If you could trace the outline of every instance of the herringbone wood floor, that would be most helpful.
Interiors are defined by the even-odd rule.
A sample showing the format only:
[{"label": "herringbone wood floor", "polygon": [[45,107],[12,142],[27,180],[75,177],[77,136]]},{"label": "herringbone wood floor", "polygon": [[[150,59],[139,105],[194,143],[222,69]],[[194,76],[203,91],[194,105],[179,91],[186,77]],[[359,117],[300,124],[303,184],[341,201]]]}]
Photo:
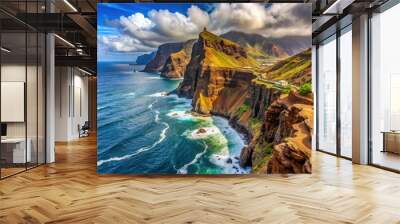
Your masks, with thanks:
[{"label": "herringbone wood floor", "polygon": [[217,176],[183,177],[160,176],[155,177],[100,175],[96,175],[96,149],[95,138],[87,138],[80,141],[57,145],[57,163],[40,167],[10,178],[0,181],[0,223],[153,223],[325,223],[400,223],[400,175],[367,166],[353,165],[348,161],[318,152],[313,154],[313,175],[267,176]]}]

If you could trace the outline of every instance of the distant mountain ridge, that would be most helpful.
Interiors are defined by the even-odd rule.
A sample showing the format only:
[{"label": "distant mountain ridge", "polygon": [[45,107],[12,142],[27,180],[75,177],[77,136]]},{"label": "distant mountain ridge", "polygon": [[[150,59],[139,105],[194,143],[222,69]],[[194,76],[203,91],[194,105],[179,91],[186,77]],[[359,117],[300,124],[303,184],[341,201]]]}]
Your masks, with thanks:
[{"label": "distant mountain ridge", "polygon": [[156,55],[156,51],[146,54],[144,54],[140,56],[138,56],[136,60],[136,64],[141,65],[145,65],[149,63],[155,56]]},{"label": "distant mountain ridge", "polygon": [[[289,57],[299,53],[307,49],[311,46],[311,38],[298,36],[279,38],[267,38],[258,34],[252,34],[236,31],[231,31],[219,36],[220,37],[233,42],[244,48],[252,58],[277,58],[277,59]],[[183,51],[187,42],[171,43],[162,44],[158,47],[157,51],[139,56],[136,61],[137,64],[145,64],[146,66],[143,71],[148,72],[162,72],[165,77],[172,77],[176,78],[179,76],[181,77],[184,72],[181,68],[186,67],[183,65],[187,64],[191,53],[186,51],[188,49],[191,51],[190,47]],[[170,58],[172,54],[180,52],[181,50],[182,52]],[[189,40],[189,42],[195,42],[198,40]],[[174,74],[176,68],[177,73]],[[169,61],[166,65],[167,59]]]},{"label": "distant mountain ridge", "polygon": [[244,47],[251,47],[260,50],[271,56],[280,57],[285,57],[294,55],[309,48],[311,45],[311,37],[306,37],[298,36],[278,38],[267,38],[261,35],[257,34],[250,34],[242,32],[235,31],[231,31],[221,35],[221,37],[228,39],[237,43]]},{"label": "distant mountain ridge", "polygon": [[169,43],[163,44],[159,46],[155,56],[149,63],[147,63],[143,71],[146,72],[159,72],[163,67],[169,56],[173,53],[175,53],[181,50],[184,45],[183,41],[178,43]]}]

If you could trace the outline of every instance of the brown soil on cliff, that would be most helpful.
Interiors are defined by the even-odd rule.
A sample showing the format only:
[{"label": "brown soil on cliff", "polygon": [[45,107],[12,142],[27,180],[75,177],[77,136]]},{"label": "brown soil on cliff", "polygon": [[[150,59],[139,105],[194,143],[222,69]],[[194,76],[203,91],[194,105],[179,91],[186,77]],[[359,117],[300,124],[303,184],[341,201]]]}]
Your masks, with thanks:
[{"label": "brown soil on cliff", "polygon": [[[263,85],[252,83],[250,94],[250,106],[245,113],[241,113],[239,117],[234,118],[235,121],[247,120],[249,124],[243,125],[250,134],[249,145],[243,148],[240,157],[240,166],[252,166],[252,173],[311,173],[311,167],[310,159],[311,153],[311,136],[313,120],[313,99],[300,95],[294,91],[289,94],[285,94],[280,91],[273,88],[267,88]],[[245,115],[247,119],[242,119]]]},{"label": "brown soil on cliff", "polygon": [[[282,142],[274,146],[274,150],[272,156],[267,165],[261,168],[258,172],[277,173],[311,173],[311,138],[313,119],[313,109],[312,100],[308,101],[304,101],[304,97],[294,93],[279,99],[278,103],[285,104],[289,111],[294,111],[294,113],[290,115],[295,118],[287,125],[292,129],[292,133],[287,137],[282,139]],[[300,101],[306,103],[297,103]]]},{"label": "brown soil on cliff", "polygon": [[169,56],[161,70],[161,74],[159,74],[163,77],[175,79],[183,77],[186,70],[186,68],[190,60],[193,44],[197,41],[195,40],[190,40],[186,42],[185,42],[182,49],[179,51],[175,53],[173,53]]},{"label": "brown soil on cliff", "polygon": [[257,62],[248,55],[245,49],[233,42],[220,37],[207,31],[203,31],[199,36],[198,40],[194,45],[192,51],[191,59],[186,69],[183,82],[180,85],[177,90],[178,95],[193,98],[192,104],[193,110],[199,113],[208,114],[213,113],[225,116],[229,116],[235,112],[243,103],[246,98],[249,85],[254,76],[250,69],[252,66],[256,66]]}]

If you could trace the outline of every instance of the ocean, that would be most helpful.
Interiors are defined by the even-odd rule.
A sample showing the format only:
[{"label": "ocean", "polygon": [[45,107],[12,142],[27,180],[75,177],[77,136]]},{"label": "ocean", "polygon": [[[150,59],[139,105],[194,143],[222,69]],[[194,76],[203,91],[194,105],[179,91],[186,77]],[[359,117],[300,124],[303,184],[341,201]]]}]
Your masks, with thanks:
[{"label": "ocean", "polygon": [[[214,116],[207,117],[195,116],[191,112],[191,100],[167,94],[177,88],[181,80],[170,80],[161,77],[157,74],[134,71],[133,67],[126,63],[108,62],[98,62],[98,89],[97,98],[98,134],[98,153],[97,172],[101,174],[242,174],[249,173],[250,169],[239,167],[239,154],[245,143],[242,136],[233,129],[225,118]],[[144,68],[135,66],[135,70],[140,70]]]}]

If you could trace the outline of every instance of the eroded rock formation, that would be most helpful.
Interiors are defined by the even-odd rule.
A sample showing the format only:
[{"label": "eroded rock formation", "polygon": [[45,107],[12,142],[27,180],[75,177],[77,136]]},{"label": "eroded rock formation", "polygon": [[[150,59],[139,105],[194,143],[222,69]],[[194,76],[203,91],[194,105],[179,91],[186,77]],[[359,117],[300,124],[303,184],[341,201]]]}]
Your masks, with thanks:
[{"label": "eroded rock formation", "polygon": [[170,55],[166,61],[161,71],[161,76],[168,78],[176,79],[181,78],[183,77],[186,70],[186,67],[190,61],[193,44],[197,41],[195,40],[190,40],[186,42],[185,42],[182,49],[179,51]]},{"label": "eroded rock formation", "polygon": [[198,41],[194,44],[190,61],[186,69],[183,82],[180,85],[177,90],[178,95],[190,98],[192,99],[193,110],[199,113],[206,114],[214,113],[228,117],[239,108],[246,98],[249,85],[254,76],[250,70],[243,69],[239,64],[247,64],[251,65],[256,63],[254,60],[248,57],[246,51],[238,45],[208,32],[204,31],[199,36]]},{"label": "eroded rock formation", "polygon": [[168,58],[172,53],[176,53],[182,49],[184,43],[167,43],[159,46],[155,56],[154,57],[145,67],[143,71],[146,72],[160,72]]}]

